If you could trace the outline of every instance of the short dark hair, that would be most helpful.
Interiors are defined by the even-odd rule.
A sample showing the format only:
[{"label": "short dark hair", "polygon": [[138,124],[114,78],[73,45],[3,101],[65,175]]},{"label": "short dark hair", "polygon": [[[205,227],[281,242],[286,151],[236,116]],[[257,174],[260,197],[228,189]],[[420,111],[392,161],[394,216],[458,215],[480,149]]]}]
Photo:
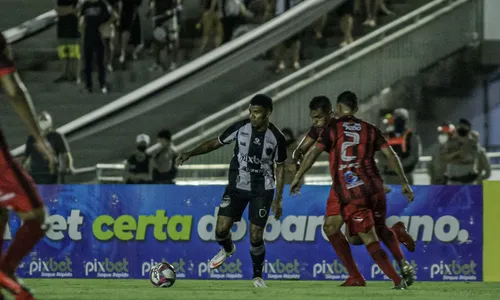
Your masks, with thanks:
[{"label": "short dark hair", "polygon": [[309,104],[310,111],[311,110],[316,110],[320,109],[324,112],[330,112],[332,109],[332,107],[330,99],[328,97],[321,95],[323,96],[317,96],[313,97]]},{"label": "short dark hair", "polygon": [[170,131],[166,129],[163,129],[159,131],[157,135],[157,138],[162,138],[170,141],[172,137],[171,133]]},{"label": "short dark hair", "polygon": [[257,94],[251,99],[250,104],[251,105],[261,106],[262,107],[267,110],[272,111],[273,109],[273,100],[268,96],[264,94]]},{"label": "short dark hair", "polygon": [[354,111],[355,110],[357,110],[358,106],[358,101],[357,97],[355,93],[350,91],[343,91],[337,98],[337,104],[342,104],[346,106],[350,109]]},{"label": "short dark hair", "polygon": [[465,125],[469,127],[472,127],[472,125],[467,119],[463,118],[462,117],[459,121],[459,124]]}]

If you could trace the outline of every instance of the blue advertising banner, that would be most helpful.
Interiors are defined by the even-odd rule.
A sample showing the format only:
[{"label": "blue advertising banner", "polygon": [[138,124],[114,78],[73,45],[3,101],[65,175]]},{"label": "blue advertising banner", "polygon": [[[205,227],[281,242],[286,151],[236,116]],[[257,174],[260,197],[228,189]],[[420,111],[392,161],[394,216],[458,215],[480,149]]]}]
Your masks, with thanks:
[{"label": "blue advertising banner", "polygon": [[[65,185],[39,187],[51,215],[49,219],[52,226],[47,235],[24,261],[19,270],[20,277],[56,278],[147,278],[152,265],[163,260],[174,264],[178,272],[178,278],[201,279],[250,279],[252,271],[248,237],[249,225],[247,219],[236,224],[233,229],[233,237],[238,251],[218,270],[209,272],[208,261],[219,249],[214,234],[218,207],[224,190],[224,186],[110,185]],[[417,241],[417,251],[409,254],[402,245],[406,258],[415,266],[419,281],[482,281],[483,212],[482,191],[481,186],[416,186],[414,190],[416,195],[415,201],[409,204],[396,185],[388,196],[388,226],[400,220],[406,224],[409,232]],[[341,280],[347,278],[347,274],[322,231],[323,216],[329,191],[328,186],[305,186],[301,196],[284,198],[284,215],[280,221],[270,218],[266,230],[267,255],[264,270],[264,279]],[[374,263],[364,246],[351,246],[354,257],[367,280],[388,280]],[[15,218],[10,221],[5,237],[9,240],[21,223]]]}]

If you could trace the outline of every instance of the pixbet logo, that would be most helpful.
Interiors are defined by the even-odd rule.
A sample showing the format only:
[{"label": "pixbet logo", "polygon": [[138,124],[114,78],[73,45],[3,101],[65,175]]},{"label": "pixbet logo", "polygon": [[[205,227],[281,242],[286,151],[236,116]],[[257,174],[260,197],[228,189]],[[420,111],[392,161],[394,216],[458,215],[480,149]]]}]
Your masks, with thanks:
[{"label": "pixbet logo", "polygon": [[300,279],[300,271],[299,269],[300,265],[299,261],[295,259],[293,262],[289,263],[284,262],[277,259],[273,262],[266,260],[263,269],[263,273],[265,273],[269,279]]},{"label": "pixbet logo", "polygon": [[158,262],[152,259],[148,262],[144,262],[142,265],[141,272],[142,276],[147,276],[151,270],[153,266],[161,262],[167,262],[171,264],[174,268],[176,272],[176,277],[179,278],[185,278],[186,276],[186,267],[187,267],[189,268],[187,269],[192,271],[193,265],[191,261],[190,266],[186,264],[184,260],[182,258],[178,261],[169,262],[164,258],[159,262]]},{"label": "pixbet logo", "polygon": [[362,130],[361,126],[362,125],[358,123],[344,122],[343,125],[344,129],[348,131],[360,131]]},{"label": "pixbet logo", "polygon": [[93,262],[84,262],[85,276],[90,276],[88,275],[96,272],[97,278],[129,278],[128,262],[125,258],[121,261],[113,262],[107,258],[103,261],[97,261],[97,259],[94,259]]},{"label": "pixbet logo", "polygon": [[204,274],[208,273],[210,278],[219,279],[239,279],[243,278],[242,269],[241,271],[242,262],[237,258],[235,262],[225,263],[217,269],[211,270],[209,267],[209,260],[205,263],[200,263],[198,267],[198,274],[200,277]]},{"label": "pixbet logo", "polygon": [[63,260],[57,260],[50,258],[47,260],[43,260],[39,258],[32,261],[29,265],[29,274],[32,275],[39,273],[41,277],[50,278],[67,278],[73,276],[72,269],[72,262],[68,256]]},{"label": "pixbet logo", "polygon": [[[389,279],[383,272],[378,265],[374,264],[371,269],[371,278],[374,279],[378,275],[383,275],[384,280],[385,279]],[[398,261],[394,261],[392,262],[394,269],[397,271],[395,272],[401,273],[401,271],[398,263],[396,262]],[[413,260],[409,262],[415,271],[416,272],[417,272],[418,266],[414,260]]]},{"label": "pixbet logo", "polygon": [[431,275],[431,279],[434,279],[437,275],[442,276],[442,280],[477,280],[476,271],[475,269],[477,265],[472,259],[469,264],[460,264],[454,260],[449,264],[445,264],[442,260],[439,264],[433,264],[430,268]]},{"label": "pixbet logo", "polygon": [[349,276],[344,266],[338,260],[334,260],[330,265],[324,260],[320,263],[318,263],[313,266],[313,279],[320,275],[324,275],[324,279],[341,280],[346,280]]}]

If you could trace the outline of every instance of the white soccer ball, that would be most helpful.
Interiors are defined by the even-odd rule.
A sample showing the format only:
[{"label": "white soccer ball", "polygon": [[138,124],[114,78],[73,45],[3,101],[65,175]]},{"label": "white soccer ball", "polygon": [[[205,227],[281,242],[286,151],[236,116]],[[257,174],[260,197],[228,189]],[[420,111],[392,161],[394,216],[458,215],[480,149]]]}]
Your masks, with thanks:
[{"label": "white soccer ball", "polygon": [[166,288],[171,287],[175,283],[176,279],[176,275],[175,268],[170,264],[166,262],[161,262],[152,267],[150,273],[150,280],[154,287],[159,287]]}]

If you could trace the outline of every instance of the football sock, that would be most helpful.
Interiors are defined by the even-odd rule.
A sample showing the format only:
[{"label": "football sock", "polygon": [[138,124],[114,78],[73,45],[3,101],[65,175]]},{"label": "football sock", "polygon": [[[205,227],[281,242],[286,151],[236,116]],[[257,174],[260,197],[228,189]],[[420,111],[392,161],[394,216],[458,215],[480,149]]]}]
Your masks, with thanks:
[{"label": "football sock", "polygon": [[366,247],[373,259],[384,273],[393,281],[395,285],[398,285],[402,282],[400,277],[390,262],[386,252],[381,248],[379,242],[374,242],[366,246]]},{"label": "football sock", "polygon": [[377,227],[377,234],[385,245],[389,249],[395,260],[399,262],[401,262],[404,258],[400,245],[395,232],[387,226],[385,225],[386,226]]},{"label": "football sock", "polygon": [[253,267],[253,278],[260,277],[262,277],[262,271],[265,258],[266,250],[265,244],[264,241],[260,241],[256,243],[251,243],[250,251]]},{"label": "football sock", "polygon": [[23,287],[17,282],[11,278],[6,274],[5,273],[0,271],[0,285],[11,293],[16,295],[20,294],[23,289]]},{"label": "football sock", "polygon": [[359,278],[363,278],[355,262],[351,252],[350,246],[344,234],[340,230],[332,236],[327,236],[338,257],[344,266],[351,277]]},{"label": "football sock", "polygon": [[42,238],[44,234],[41,223],[35,220],[27,220],[19,229],[16,234],[10,246],[2,259],[0,263],[0,268],[9,275],[13,274],[20,262],[31,250]]},{"label": "football sock", "polygon": [[226,252],[229,253],[233,250],[233,243],[232,239],[231,234],[230,232],[224,233],[217,233],[216,231],[216,240],[221,247],[223,247]]}]

